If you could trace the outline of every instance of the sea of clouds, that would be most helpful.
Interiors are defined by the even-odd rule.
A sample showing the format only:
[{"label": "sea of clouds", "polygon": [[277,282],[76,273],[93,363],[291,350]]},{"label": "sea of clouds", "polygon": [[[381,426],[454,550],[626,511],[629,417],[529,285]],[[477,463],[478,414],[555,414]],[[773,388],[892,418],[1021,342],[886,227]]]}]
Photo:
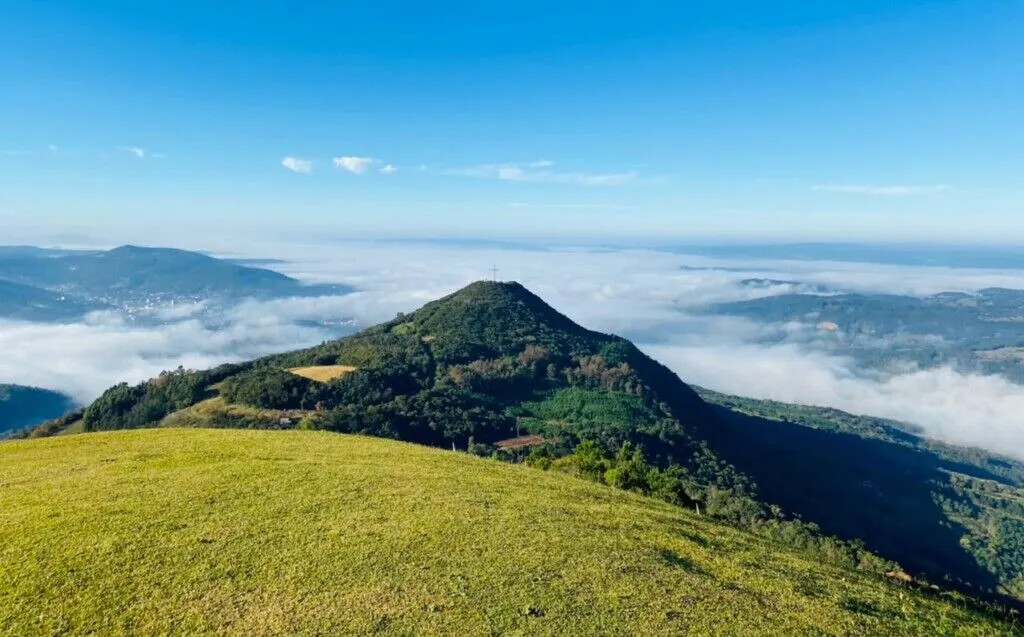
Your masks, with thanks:
[{"label": "sea of clouds", "polygon": [[[130,321],[116,313],[94,313],[83,323],[63,325],[0,321],[0,381],[58,389],[85,403],[116,382],[138,382],[170,367],[200,368],[315,344],[409,311],[498,270],[498,279],[519,281],[585,327],[626,336],[689,382],[732,394],[832,407],[915,423],[942,440],[978,446],[1024,458],[1024,388],[998,376],[966,374],[951,368],[866,370],[834,348],[824,347],[821,334],[802,325],[766,325],[700,311],[706,305],[793,292],[811,285],[837,290],[922,295],[946,291],[972,292],[987,287],[1024,288],[1024,271],[888,265],[867,263],[713,258],[654,251],[581,248],[505,248],[402,242],[341,242],[326,244],[250,244],[243,246],[180,246],[211,249],[224,256],[281,259],[271,267],[310,283],[346,282],[359,290],[346,296],[249,302],[214,310],[202,304],[157,309],[150,321]],[[749,286],[741,282],[751,278],[796,282]],[[783,332],[787,337],[766,344],[765,335]]]}]

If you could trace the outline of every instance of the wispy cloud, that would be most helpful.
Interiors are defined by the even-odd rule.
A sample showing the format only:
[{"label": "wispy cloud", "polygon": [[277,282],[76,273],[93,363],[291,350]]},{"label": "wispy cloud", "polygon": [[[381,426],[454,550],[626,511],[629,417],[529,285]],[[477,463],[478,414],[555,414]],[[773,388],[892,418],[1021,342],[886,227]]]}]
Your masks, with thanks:
[{"label": "wispy cloud", "polygon": [[567,210],[595,210],[622,211],[633,210],[629,207],[615,204],[595,203],[573,203],[553,204],[541,203],[513,202],[508,204],[509,208],[524,209]]},{"label": "wispy cloud", "polygon": [[351,156],[333,157],[333,163],[339,168],[353,174],[359,175],[365,173],[368,169],[376,160],[369,157]]},{"label": "wispy cloud", "polygon": [[52,144],[47,145],[47,150],[52,151],[50,152],[55,152],[59,150],[59,146]]},{"label": "wispy cloud", "polygon": [[387,164],[379,169],[379,172],[383,174],[392,174],[398,171],[398,168],[391,164]]},{"label": "wispy cloud", "polygon": [[122,150],[131,154],[140,159],[146,158],[147,154],[146,150],[142,148],[134,146],[122,147]]},{"label": "wispy cloud", "polygon": [[640,182],[640,173],[634,169],[624,172],[597,173],[583,172],[563,172],[550,170],[555,164],[547,159],[527,163],[495,164],[487,164],[446,170],[445,174],[451,175],[519,182],[548,183],[556,183],[589,186],[619,186]]},{"label": "wispy cloud", "polygon": [[871,195],[880,196],[904,196],[934,194],[949,190],[950,186],[945,184],[925,185],[883,185],[861,184],[824,184],[811,186],[814,191]]},{"label": "wispy cloud", "polygon": [[290,156],[286,156],[281,160],[281,165],[293,172],[307,174],[312,172],[313,163],[312,161]]}]

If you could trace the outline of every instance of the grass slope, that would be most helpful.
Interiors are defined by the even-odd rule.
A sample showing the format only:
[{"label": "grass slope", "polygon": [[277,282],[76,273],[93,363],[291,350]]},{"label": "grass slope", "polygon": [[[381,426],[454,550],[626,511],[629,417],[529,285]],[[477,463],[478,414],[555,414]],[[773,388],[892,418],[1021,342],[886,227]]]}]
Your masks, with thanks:
[{"label": "grass slope", "polygon": [[356,371],[357,367],[346,365],[325,365],[321,366],[312,366],[295,368],[288,370],[293,374],[321,383],[327,383],[343,376],[351,372]]},{"label": "grass slope", "polygon": [[757,538],[656,501],[560,475],[397,442],[316,432],[170,429],[103,433],[0,444],[0,634],[384,633],[397,634],[822,634],[1004,634],[1008,628],[948,602],[864,575],[832,569],[771,547]]}]

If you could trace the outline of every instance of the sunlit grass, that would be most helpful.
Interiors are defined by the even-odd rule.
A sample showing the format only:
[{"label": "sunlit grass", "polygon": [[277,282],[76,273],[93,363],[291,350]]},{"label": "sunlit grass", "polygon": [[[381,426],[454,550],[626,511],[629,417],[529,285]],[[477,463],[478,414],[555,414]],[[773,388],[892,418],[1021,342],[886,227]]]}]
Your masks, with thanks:
[{"label": "sunlit grass", "polygon": [[316,366],[295,368],[288,370],[293,374],[321,383],[326,383],[343,376],[357,369],[356,367],[345,365],[331,365],[329,366]]},{"label": "sunlit grass", "polygon": [[660,502],[562,475],[396,442],[318,432],[160,429],[80,435],[0,444],[0,634],[364,634],[561,634],[896,635],[999,634],[1007,629],[956,606],[861,574],[839,571],[767,545],[763,540]]}]

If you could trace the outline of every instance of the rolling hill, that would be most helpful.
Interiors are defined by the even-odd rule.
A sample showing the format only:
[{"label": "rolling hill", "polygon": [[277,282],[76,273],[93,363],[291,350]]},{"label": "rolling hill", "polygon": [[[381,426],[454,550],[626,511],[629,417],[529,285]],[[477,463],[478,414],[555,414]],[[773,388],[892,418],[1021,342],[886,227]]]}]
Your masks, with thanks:
[{"label": "rolling hill", "polygon": [[[352,288],[342,285],[306,285],[295,279],[271,270],[240,264],[199,253],[167,248],[124,246],[107,251],[91,252],[33,251],[22,249],[0,250],[0,285],[9,286],[21,296],[0,301],[0,316],[16,317],[26,307],[38,307],[29,320],[74,320],[89,309],[108,307],[134,307],[174,302],[207,300],[236,301],[250,298],[263,300],[283,297],[337,295],[351,292]],[[63,299],[61,304],[48,313],[42,310],[56,305],[55,299]],[[70,308],[80,309],[78,313],[71,312]]]},{"label": "rolling hill", "polygon": [[[853,357],[863,366],[885,369],[895,361],[910,362],[922,368],[952,365],[963,371],[1003,375],[1018,382],[1024,381],[1020,347],[1024,344],[1024,290],[990,288],[971,293],[947,292],[926,296],[883,294],[802,292],[713,305],[705,309],[710,314],[736,316],[769,325],[802,324],[809,328],[826,325],[834,326],[824,345]],[[785,331],[767,331],[766,341],[785,340]],[[806,284],[793,284],[805,288]]]},{"label": "rolling hill", "polygon": [[35,425],[45,421],[59,417],[72,410],[75,406],[71,399],[61,393],[38,388],[6,384],[0,384],[0,438],[18,430]]},{"label": "rolling hill", "polygon": [[916,590],[866,574],[833,567],[671,505],[563,475],[393,441],[315,432],[267,432],[172,429],[89,434],[0,444],[0,634],[492,634],[993,635],[1013,633],[1013,625],[980,611],[958,596]]},{"label": "rolling hill", "polygon": [[[409,314],[348,337],[311,348],[203,371],[177,370],[133,387],[123,383],[107,391],[80,415],[40,427],[38,435],[66,430],[99,431],[165,426],[307,429],[373,435],[523,462],[649,495],[748,531],[833,565],[884,573],[894,570],[893,560],[913,574],[979,595],[1019,594],[1015,580],[1023,550],[992,535],[974,534],[974,545],[964,546],[961,525],[969,516],[951,517],[935,496],[949,497],[950,490],[936,486],[954,474],[983,480],[1000,474],[999,464],[955,454],[927,455],[924,443],[904,444],[910,433],[892,428],[870,440],[856,434],[870,425],[835,432],[812,426],[822,419],[787,423],[734,406],[711,406],[675,375],[622,338],[581,328],[517,283],[478,282]],[[1001,547],[998,559],[983,556]],[[950,506],[968,505],[960,496]]]}]

